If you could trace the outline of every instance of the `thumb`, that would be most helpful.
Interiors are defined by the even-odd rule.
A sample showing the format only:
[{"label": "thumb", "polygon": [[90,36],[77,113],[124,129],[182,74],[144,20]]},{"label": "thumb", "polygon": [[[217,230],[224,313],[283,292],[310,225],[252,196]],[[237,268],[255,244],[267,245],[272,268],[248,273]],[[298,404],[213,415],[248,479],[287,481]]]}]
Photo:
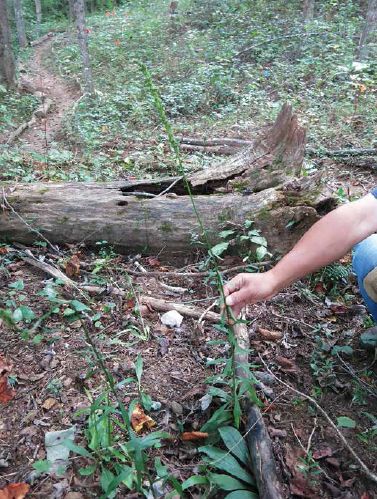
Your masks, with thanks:
[{"label": "thumb", "polygon": [[247,298],[247,294],[248,294],[246,289],[242,289],[238,291],[237,291],[226,297],[226,305],[227,305],[232,307],[238,305],[238,304],[246,302]]}]

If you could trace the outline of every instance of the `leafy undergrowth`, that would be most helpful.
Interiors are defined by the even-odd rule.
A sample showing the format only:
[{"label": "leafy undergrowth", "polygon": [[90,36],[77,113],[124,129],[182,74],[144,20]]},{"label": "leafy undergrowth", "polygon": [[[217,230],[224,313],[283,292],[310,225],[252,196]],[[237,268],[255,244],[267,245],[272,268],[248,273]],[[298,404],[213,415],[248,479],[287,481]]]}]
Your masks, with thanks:
[{"label": "leafy undergrowth", "polygon": [[[222,328],[185,317],[179,327],[169,328],[161,322],[159,313],[138,301],[143,295],[196,306],[203,310],[217,298],[207,277],[171,276],[168,271],[198,271],[200,263],[181,270],[165,266],[156,258],[125,257],[117,255],[103,243],[98,253],[72,247],[64,249],[57,255],[41,244],[28,248],[1,247],[1,350],[7,354],[0,373],[8,382],[7,393],[0,379],[0,425],[2,478],[0,484],[29,482],[31,497],[79,497],[134,497],[137,489],[152,497],[184,496],[191,497],[222,497],[235,488],[249,490],[247,497],[253,497],[244,444],[230,428],[231,416],[225,405],[230,391],[221,379],[229,352]],[[359,468],[327,423],[303,398],[274,382],[262,364],[259,355],[279,378],[316,399],[329,415],[370,468],[374,467],[377,447],[376,412],[376,381],[373,352],[360,348],[359,334],[372,323],[362,306],[353,281],[349,279],[348,258],[273,298],[269,303],[250,307],[248,315],[252,344],[250,359],[257,381],[258,394],[264,405],[265,420],[273,439],[280,472],[287,492],[306,497],[372,498],[377,491],[364,477]],[[57,437],[71,440],[62,447],[69,452],[67,470],[52,468],[47,460],[45,434],[54,431],[66,431]],[[23,260],[29,253],[61,270],[76,282],[77,288],[68,287]],[[104,291],[90,295],[82,291],[82,285],[100,286]],[[222,264],[228,268],[241,263],[236,257],[226,257]],[[160,275],[140,274],[140,265]],[[244,416],[239,431],[245,433]]]}]

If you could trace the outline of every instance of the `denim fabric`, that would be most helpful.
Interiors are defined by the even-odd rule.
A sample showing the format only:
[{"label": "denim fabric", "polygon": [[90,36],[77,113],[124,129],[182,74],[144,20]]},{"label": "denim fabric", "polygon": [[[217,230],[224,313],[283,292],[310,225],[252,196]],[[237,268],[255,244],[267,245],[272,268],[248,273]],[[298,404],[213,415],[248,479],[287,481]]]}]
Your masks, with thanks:
[{"label": "denim fabric", "polygon": [[360,291],[363,298],[367,306],[375,321],[377,322],[377,303],[372,300],[368,295],[364,287],[363,282],[364,278],[375,268],[377,267],[377,234],[373,234],[356,245],[355,245],[353,253],[353,269],[357,277]]}]

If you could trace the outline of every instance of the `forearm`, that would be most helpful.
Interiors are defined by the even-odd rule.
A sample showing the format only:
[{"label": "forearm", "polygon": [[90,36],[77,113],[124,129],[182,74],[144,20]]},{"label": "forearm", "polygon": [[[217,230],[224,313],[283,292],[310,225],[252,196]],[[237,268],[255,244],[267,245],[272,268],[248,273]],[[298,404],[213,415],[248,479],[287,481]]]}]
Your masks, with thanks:
[{"label": "forearm", "polygon": [[358,242],[364,239],[377,230],[377,201],[371,194],[357,201],[344,205],[329,213],[315,224],[311,228],[288,254],[270,271],[271,276],[275,285],[275,292],[279,291],[294,281],[342,257]]}]

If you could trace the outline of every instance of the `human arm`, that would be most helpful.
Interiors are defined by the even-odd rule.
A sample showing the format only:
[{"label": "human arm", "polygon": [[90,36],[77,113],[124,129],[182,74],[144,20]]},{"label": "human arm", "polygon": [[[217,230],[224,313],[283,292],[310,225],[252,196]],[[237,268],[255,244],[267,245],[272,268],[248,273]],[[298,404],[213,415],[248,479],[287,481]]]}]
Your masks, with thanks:
[{"label": "human arm", "polygon": [[224,286],[224,290],[227,305],[231,306],[235,315],[238,316],[241,309],[248,303],[252,304],[271,297],[296,280],[338,259],[344,255],[357,243],[377,231],[377,200],[372,194],[368,194],[359,200],[343,205],[328,214],[313,225],[288,254],[283,257],[274,268],[265,273],[255,274],[239,274]]}]

